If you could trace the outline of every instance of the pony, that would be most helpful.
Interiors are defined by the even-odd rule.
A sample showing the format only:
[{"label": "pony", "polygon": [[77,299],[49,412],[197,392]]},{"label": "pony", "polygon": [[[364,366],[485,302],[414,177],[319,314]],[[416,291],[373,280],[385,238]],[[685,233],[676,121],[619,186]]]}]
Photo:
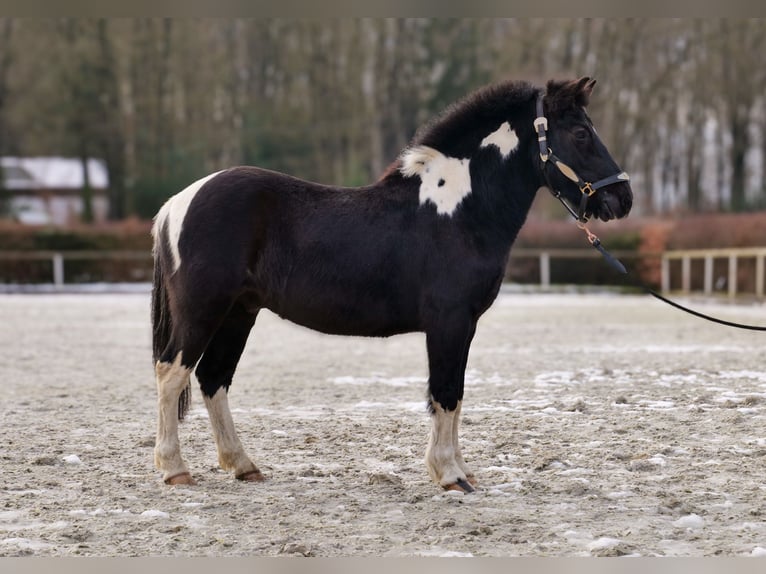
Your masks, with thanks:
[{"label": "pony", "polygon": [[262,481],[265,477],[246,453],[235,429],[227,399],[234,372],[259,311],[264,308],[291,322],[328,334],[381,337],[416,331],[425,333],[429,371],[427,401],[432,426],[424,460],[431,479],[444,489],[472,492],[478,481],[463,458],[458,440],[467,358],[478,320],[494,301],[502,283],[512,245],[540,188],[547,186],[568,204],[580,205],[579,218],[597,217],[605,221],[626,216],[632,206],[632,189],[593,127],[586,110],[595,81],[585,77],[578,80],[550,80],[543,89],[525,81],[506,81],[483,87],[460,100],[422,128],[378,181],[358,189],[323,185],[254,166],[233,167],[204,177],[169,199],[157,213],[152,227],[154,267],[152,295],[153,356],[158,396],[158,421],[154,456],[166,484],[195,484],[181,453],[177,426],[189,407],[192,370],[198,380],[211,423],[220,466],[242,481]]}]

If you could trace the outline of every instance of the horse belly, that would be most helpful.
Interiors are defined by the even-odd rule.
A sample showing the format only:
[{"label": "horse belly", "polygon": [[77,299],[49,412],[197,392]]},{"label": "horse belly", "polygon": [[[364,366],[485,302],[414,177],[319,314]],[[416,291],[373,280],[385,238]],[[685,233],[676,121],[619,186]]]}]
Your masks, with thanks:
[{"label": "horse belly", "polygon": [[376,285],[372,283],[361,285],[355,283],[345,284],[341,281],[309,281],[292,280],[282,296],[277,297],[266,307],[280,316],[295,323],[327,334],[384,337],[418,330],[419,323],[415,298],[390,285]]}]

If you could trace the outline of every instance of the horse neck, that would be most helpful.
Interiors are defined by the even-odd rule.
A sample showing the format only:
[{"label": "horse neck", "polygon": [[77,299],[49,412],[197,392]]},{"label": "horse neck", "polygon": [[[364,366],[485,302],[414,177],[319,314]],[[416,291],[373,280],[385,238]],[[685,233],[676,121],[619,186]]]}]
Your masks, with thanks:
[{"label": "horse neck", "polygon": [[482,179],[486,184],[480,192],[477,227],[503,250],[509,249],[526,219],[537,191],[543,185],[536,154],[529,149],[536,146],[536,142],[521,142],[519,150],[495,166],[495,173],[486,173]]}]

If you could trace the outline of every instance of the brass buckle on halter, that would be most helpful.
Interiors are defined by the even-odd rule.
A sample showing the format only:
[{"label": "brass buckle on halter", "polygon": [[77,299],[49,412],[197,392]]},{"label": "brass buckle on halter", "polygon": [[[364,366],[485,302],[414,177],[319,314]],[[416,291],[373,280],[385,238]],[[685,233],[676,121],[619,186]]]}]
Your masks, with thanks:
[{"label": "brass buckle on halter", "polygon": [[581,192],[589,197],[593,195],[596,191],[589,182],[586,182],[580,189]]}]

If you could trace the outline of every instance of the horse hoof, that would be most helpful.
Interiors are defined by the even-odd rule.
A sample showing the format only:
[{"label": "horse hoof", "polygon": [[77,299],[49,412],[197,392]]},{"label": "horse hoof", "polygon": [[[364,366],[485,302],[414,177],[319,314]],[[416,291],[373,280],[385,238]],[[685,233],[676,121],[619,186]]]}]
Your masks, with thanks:
[{"label": "horse hoof", "polygon": [[449,485],[443,486],[444,490],[462,492],[467,493],[471,493],[475,491],[472,485],[467,481],[462,479],[458,479],[455,483]]},{"label": "horse hoof", "polygon": [[240,475],[236,475],[236,479],[243,481],[250,482],[261,482],[265,480],[264,475],[259,471],[261,470],[255,470],[246,472]]},{"label": "horse hoof", "polygon": [[191,474],[187,472],[183,472],[169,477],[164,480],[165,484],[172,485],[197,485],[196,481],[192,478]]}]

